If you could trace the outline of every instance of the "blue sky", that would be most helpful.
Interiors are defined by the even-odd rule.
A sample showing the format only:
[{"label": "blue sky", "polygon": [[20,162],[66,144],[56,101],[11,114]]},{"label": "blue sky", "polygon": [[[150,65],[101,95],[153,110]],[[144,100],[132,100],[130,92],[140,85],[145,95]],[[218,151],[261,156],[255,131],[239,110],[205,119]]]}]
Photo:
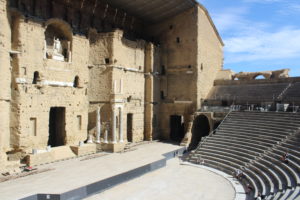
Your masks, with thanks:
[{"label": "blue sky", "polygon": [[300,76],[300,0],[199,0],[208,10],[225,44],[224,52],[225,54],[224,69],[231,69],[236,72],[245,71],[260,71],[273,70],[287,68],[291,69],[290,76]]}]

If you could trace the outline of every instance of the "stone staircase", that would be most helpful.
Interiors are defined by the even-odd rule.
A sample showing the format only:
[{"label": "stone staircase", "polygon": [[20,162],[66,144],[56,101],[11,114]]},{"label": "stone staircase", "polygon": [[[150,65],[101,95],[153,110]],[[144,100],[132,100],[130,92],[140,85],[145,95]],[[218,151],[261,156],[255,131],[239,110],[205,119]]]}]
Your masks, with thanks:
[{"label": "stone staircase", "polygon": [[[251,200],[256,198],[260,192],[267,199],[273,200],[278,199],[283,200],[290,199],[288,200],[300,199],[300,138],[300,114],[290,113],[262,112],[231,112],[213,134],[207,137],[199,144],[197,149],[191,152],[187,158],[188,161],[197,164],[201,163],[209,167],[215,168],[229,174],[233,175],[236,169],[240,169],[244,172],[244,176],[241,182],[246,188],[247,183],[252,186],[253,190],[247,195],[247,199]],[[289,164],[284,163],[280,159],[285,152],[289,152]]]}]

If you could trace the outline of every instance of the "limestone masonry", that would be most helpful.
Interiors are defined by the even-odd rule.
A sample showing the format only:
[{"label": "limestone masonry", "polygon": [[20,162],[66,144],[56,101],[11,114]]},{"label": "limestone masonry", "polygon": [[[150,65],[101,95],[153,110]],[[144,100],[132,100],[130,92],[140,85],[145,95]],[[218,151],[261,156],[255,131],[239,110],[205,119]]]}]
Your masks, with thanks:
[{"label": "limestone masonry", "polygon": [[21,163],[34,165],[74,156],[92,153],[100,149],[108,151],[122,151],[127,143],[158,139],[170,140],[187,145],[191,142],[192,137],[191,133],[193,114],[202,107],[203,99],[206,99],[214,85],[215,80],[231,80],[235,78],[250,80],[259,75],[276,78],[287,77],[287,70],[254,74],[234,74],[230,71],[222,69],[223,63],[223,43],[206,9],[195,1],[177,0],[165,5],[164,1],[158,2],[152,6],[139,7],[138,4],[147,0],[138,0],[136,5],[125,4],[126,1],[85,0],[0,0],[0,158],[0,171],[18,168]]}]

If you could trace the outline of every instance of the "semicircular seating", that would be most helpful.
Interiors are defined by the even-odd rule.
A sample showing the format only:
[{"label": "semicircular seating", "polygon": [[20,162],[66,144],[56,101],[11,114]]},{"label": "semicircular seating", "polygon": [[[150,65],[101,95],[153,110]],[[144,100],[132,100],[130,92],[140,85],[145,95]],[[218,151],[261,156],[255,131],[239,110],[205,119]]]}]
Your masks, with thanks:
[{"label": "semicircular seating", "polygon": [[[234,175],[235,171],[238,169],[242,170],[244,175],[240,181],[246,189],[246,185],[250,184],[253,190],[248,193],[247,198],[249,200],[255,199],[260,192],[266,199],[273,200],[292,200],[300,198],[300,118],[300,114],[279,112],[253,112],[246,111],[242,112],[232,112],[226,117],[218,128],[201,142],[195,150],[191,152],[187,158],[188,162],[198,163],[223,171],[228,174]],[[281,158],[287,151],[289,155],[288,163],[282,162]]]}]

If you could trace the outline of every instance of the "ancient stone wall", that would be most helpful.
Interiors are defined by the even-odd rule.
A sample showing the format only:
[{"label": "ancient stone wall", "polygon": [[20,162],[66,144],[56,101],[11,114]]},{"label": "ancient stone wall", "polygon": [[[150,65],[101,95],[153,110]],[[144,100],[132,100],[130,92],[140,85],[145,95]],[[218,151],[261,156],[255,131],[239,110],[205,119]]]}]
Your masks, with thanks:
[{"label": "ancient stone wall", "polygon": [[[73,145],[85,140],[97,142],[100,128],[101,142],[115,144],[162,138],[170,139],[170,116],[174,115],[181,116],[185,124],[189,123],[190,116],[200,107],[200,99],[205,97],[212,86],[217,74],[222,68],[222,44],[205,10],[200,7],[195,7],[169,19],[153,25],[149,25],[124,11],[97,0],[86,1],[50,0],[10,0],[8,14],[6,5],[8,1],[0,0],[0,20],[1,24],[0,37],[0,84],[4,86],[0,90],[0,117],[4,116],[0,123],[0,149],[29,152],[33,149],[45,149],[50,140],[50,128],[63,129],[60,145]],[[53,118],[54,115],[63,122],[58,126]],[[101,122],[99,127],[97,120]]]},{"label": "ancient stone wall", "polygon": [[198,100],[197,104],[197,108],[201,107],[200,106],[200,99],[205,99],[213,85],[217,75],[223,66],[223,45],[214,29],[205,12],[199,5],[198,8],[198,25],[197,23],[198,31],[198,54],[197,59],[198,57],[197,63],[198,61],[197,69],[198,73],[197,84],[197,95],[198,93],[197,100]]},{"label": "ancient stone wall", "polygon": [[187,116],[187,113],[192,112],[192,107],[195,107],[197,100],[196,86],[197,82],[197,44],[197,18],[197,10],[193,8],[163,22],[150,27],[147,32],[159,40],[161,46],[160,61],[161,59],[160,68],[160,92],[161,102],[159,115],[161,119],[159,123],[161,135],[162,138],[169,138],[170,126],[169,119],[171,115],[176,115]]},{"label": "ancient stone wall", "polygon": [[0,0],[0,22],[1,26],[0,31],[0,87],[0,141],[0,152],[4,152],[8,151],[10,146],[9,142],[10,138],[10,115],[9,117],[11,98],[11,69],[10,58],[11,42],[10,17],[7,11],[7,0]]},{"label": "ancient stone wall", "polygon": [[89,44],[87,39],[83,37],[75,35],[72,38],[72,45],[70,55],[72,54],[72,59],[61,61],[63,60],[48,59],[46,54],[45,37],[45,28],[41,22],[30,20],[31,21],[24,20],[22,16],[16,16],[13,23],[18,25],[13,28],[13,34],[19,36],[13,42],[18,43],[15,45],[16,50],[20,52],[13,60],[13,92],[12,121],[11,145],[16,149],[21,149],[29,151],[33,148],[46,148],[49,137],[49,117],[50,109],[56,107],[61,107],[65,108],[65,131],[66,137],[63,142],[66,145],[76,144],[80,141],[84,141],[87,136],[87,113],[88,104],[87,97],[88,69],[88,58]]},{"label": "ancient stone wall", "polygon": [[[142,40],[132,41],[125,38],[122,30],[117,30],[107,34],[102,33],[98,34],[94,33],[90,39],[91,46],[90,57],[97,57],[90,59],[90,66],[89,100],[91,104],[89,111],[91,119],[95,119],[95,115],[97,107],[101,107],[101,121],[102,127],[109,123],[109,135],[108,139],[113,140],[113,130],[116,134],[115,140],[120,141],[120,121],[122,121],[122,127],[123,139],[127,140],[127,118],[128,114],[132,114],[132,136],[131,141],[135,142],[142,141],[144,137],[145,87],[144,67],[145,65],[145,41]],[[91,120],[89,124],[89,133],[95,135],[96,120]],[[104,139],[104,132],[106,128],[102,128],[101,133],[103,141]],[[103,115],[104,111],[109,112],[111,115]],[[114,126],[112,118],[116,120]],[[120,113],[119,109],[123,109]]]}]

